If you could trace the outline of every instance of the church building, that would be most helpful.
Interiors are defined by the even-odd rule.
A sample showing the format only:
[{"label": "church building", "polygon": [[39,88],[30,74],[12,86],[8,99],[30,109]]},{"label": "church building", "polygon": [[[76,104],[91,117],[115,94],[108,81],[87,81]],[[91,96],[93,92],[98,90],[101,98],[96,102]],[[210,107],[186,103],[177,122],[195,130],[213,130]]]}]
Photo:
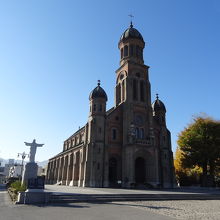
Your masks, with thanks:
[{"label": "church building", "polygon": [[148,187],[169,188],[173,187],[175,182],[173,160],[173,155],[171,147],[171,136],[169,131],[166,126],[166,107],[157,95],[155,101],[151,104],[151,89],[149,79],[149,66],[144,64],[143,55],[145,44],[144,40],[141,34],[131,23],[129,28],[124,31],[120,38],[118,45],[120,53],[120,67],[116,70],[115,103],[111,109],[106,110],[107,94],[101,86],[99,80],[97,86],[92,90],[89,96],[89,116],[86,124],[67,139],[64,142],[63,149],[60,153],[49,160],[46,178],[47,184],[58,184],[85,187],[110,187],[141,188]]}]

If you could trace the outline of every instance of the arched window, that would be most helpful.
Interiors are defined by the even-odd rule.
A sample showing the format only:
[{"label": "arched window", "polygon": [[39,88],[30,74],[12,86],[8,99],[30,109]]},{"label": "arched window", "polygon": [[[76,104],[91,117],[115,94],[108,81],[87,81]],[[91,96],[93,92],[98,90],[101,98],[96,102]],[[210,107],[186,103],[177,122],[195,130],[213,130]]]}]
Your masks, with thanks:
[{"label": "arched window", "polygon": [[96,110],[96,104],[94,104],[93,109],[95,112]]},{"label": "arched window", "polygon": [[140,73],[138,71],[136,74],[136,77],[140,78]]},{"label": "arched window", "polygon": [[167,159],[167,155],[168,154],[164,153],[164,159]]},{"label": "arched window", "polygon": [[124,79],[122,82],[122,101],[124,101],[125,97],[125,92]]},{"label": "arched window", "polygon": [[123,48],[121,48],[121,60],[123,57]]},{"label": "arched window", "polygon": [[80,142],[83,142],[84,140],[84,134],[81,134],[80,137]]},{"label": "arched window", "polygon": [[140,139],[144,139],[144,128],[140,128]]},{"label": "arched window", "polygon": [[136,49],[136,55],[139,59],[140,57],[140,48],[137,44]]},{"label": "arched window", "polygon": [[128,56],[128,47],[127,44],[124,48],[124,56]]},{"label": "arched window", "polygon": [[142,128],[136,127],[135,130],[135,135],[137,139],[144,139],[144,128]]},{"label": "arched window", "polygon": [[138,127],[136,127],[135,130],[135,135],[138,140],[140,136],[140,132]]},{"label": "arched window", "polygon": [[112,140],[116,140],[117,138],[117,131],[114,127],[112,130]]},{"label": "arched window", "polygon": [[121,101],[121,84],[119,84],[118,87],[118,98],[120,104]]},{"label": "arched window", "polygon": [[137,83],[136,79],[133,79],[133,99],[136,100],[137,98]]},{"label": "arched window", "polygon": [[132,45],[130,45],[129,50],[129,56],[133,56],[134,52],[134,46]]},{"label": "arched window", "polygon": [[140,58],[143,59],[143,50],[144,49],[140,48]]},{"label": "arched window", "polygon": [[102,111],[102,104],[100,104],[99,107],[99,111]]},{"label": "arched window", "polygon": [[143,103],[145,101],[144,92],[144,82],[142,81],[140,81],[140,99]]}]

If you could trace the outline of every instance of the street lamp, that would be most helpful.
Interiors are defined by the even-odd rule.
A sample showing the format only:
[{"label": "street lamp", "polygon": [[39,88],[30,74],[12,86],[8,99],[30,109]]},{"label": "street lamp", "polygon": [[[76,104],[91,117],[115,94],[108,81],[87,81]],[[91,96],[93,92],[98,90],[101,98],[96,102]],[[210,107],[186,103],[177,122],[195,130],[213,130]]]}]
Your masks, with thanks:
[{"label": "street lamp", "polygon": [[22,160],[21,169],[21,177],[20,175],[19,179],[20,181],[23,174],[23,167],[24,159],[27,158],[25,157],[29,155],[24,152],[22,153],[18,153],[18,156],[17,157],[21,156]]}]

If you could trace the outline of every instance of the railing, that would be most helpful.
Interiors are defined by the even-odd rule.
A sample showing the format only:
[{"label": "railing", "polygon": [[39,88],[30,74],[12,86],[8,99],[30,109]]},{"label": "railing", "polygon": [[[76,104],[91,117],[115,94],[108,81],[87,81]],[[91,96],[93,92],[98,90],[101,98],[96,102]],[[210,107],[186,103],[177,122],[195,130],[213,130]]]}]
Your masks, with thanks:
[{"label": "railing", "polygon": [[147,139],[136,139],[135,142],[137,144],[148,145],[152,145],[151,141]]}]

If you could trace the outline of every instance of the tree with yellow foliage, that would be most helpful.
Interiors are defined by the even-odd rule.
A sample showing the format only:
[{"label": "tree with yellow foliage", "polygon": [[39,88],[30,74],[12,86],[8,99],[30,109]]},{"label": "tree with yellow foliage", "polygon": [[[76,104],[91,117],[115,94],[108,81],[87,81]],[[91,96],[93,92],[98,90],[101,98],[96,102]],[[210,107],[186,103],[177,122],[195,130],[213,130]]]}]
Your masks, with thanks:
[{"label": "tree with yellow foliage", "polygon": [[220,163],[219,164],[220,158],[220,121],[215,120],[209,117],[196,117],[191,124],[180,133],[178,139],[177,144],[178,142],[178,147],[176,155],[176,166],[177,172],[187,172],[187,169],[193,170],[198,168],[202,168],[202,186],[209,186],[213,185],[214,181],[214,177],[219,167]]},{"label": "tree with yellow foliage", "polygon": [[196,165],[195,168],[185,168],[182,163],[182,161],[184,158],[184,154],[178,146],[175,153],[174,162],[175,172],[178,183],[182,186],[196,185],[200,184],[200,176],[202,172],[202,169]]}]

